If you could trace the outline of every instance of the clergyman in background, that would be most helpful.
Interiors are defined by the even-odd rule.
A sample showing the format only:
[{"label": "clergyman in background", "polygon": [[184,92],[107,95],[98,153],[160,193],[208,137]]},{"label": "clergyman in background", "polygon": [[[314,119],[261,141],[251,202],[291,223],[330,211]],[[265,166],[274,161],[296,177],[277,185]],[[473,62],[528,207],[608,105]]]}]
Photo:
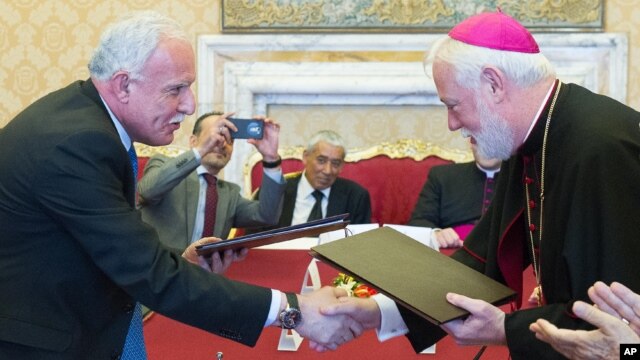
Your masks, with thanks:
[{"label": "clergyman in background", "polygon": [[407,225],[433,228],[432,236],[440,248],[454,248],[462,246],[464,237],[487,210],[493,197],[494,190],[500,168],[501,160],[493,158],[485,158],[478,153],[476,144],[471,141],[470,145],[475,161],[465,163],[440,165],[432,168],[420,194],[409,221]]}]

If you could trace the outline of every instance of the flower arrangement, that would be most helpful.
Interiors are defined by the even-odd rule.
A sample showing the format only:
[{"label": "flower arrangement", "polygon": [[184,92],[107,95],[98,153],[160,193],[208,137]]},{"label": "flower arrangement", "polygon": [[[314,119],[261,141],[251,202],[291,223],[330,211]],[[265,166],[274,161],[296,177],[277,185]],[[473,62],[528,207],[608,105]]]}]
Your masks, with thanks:
[{"label": "flower arrangement", "polygon": [[347,275],[343,273],[339,273],[337,277],[333,281],[333,286],[346,290],[349,296],[353,296],[361,298],[367,298],[377,293],[376,290],[364,284],[355,278],[351,276]]}]

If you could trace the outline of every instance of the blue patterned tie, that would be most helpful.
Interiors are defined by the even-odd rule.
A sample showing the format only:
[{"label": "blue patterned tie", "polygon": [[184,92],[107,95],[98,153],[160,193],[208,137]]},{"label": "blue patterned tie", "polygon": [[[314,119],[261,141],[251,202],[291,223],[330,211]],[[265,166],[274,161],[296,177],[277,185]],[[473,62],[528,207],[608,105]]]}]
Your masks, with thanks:
[{"label": "blue patterned tie", "polygon": [[[142,311],[140,303],[136,303],[133,314],[128,333],[126,338],[121,360],[143,360],[147,358],[144,341],[142,323]],[[128,152],[130,160],[132,165],[134,177],[134,183],[137,181],[138,169],[137,155],[133,143]]]},{"label": "blue patterned tie", "polygon": [[143,360],[147,358],[144,341],[142,323],[142,311],[140,303],[136,303],[129,329],[125,342],[124,348],[121,360]]},{"label": "blue patterned tie", "polygon": [[138,162],[137,155],[133,143],[128,151],[128,153],[131,164],[133,168],[134,178],[134,185],[137,180],[138,170]]}]

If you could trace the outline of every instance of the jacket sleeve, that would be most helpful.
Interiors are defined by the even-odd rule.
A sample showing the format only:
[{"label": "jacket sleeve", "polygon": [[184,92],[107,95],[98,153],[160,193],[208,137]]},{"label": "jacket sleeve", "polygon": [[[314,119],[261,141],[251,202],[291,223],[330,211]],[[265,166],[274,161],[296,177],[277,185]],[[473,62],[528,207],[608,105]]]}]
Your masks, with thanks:
[{"label": "jacket sleeve", "polygon": [[138,301],[165,315],[185,323],[248,345],[255,344],[265,323],[271,302],[271,290],[229,280],[216,274],[211,274],[188,262],[161,245],[154,230],[143,222],[138,212],[125,194],[128,181],[133,181],[128,157],[118,139],[109,134],[95,132],[81,132],[65,138],[42,162],[37,181],[36,195],[43,211],[53,218],[67,238],[77,244],[76,260],[89,261],[117,287]]},{"label": "jacket sleeve", "polygon": [[157,155],[150,158],[145,167],[143,176],[138,183],[137,188],[140,205],[156,204],[161,201],[168,192],[169,192],[199,166],[199,163],[191,149],[174,158],[170,158],[162,155]]},{"label": "jacket sleeve", "polygon": [[238,193],[238,201],[235,213],[235,221],[234,225],[237,227],[250,227],[264,225],[276,225],[280,217],[282,211],[284,191],[286,184],[283,178],[281,182],[276,182],[270,177],[263,173],[262,181],[257,200],[247,200]]}]

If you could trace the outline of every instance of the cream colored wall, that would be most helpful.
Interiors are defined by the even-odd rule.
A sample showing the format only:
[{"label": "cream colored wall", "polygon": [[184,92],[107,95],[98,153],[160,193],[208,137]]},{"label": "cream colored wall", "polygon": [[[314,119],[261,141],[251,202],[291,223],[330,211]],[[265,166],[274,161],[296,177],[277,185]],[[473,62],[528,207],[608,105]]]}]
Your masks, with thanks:
[{"label": "cream colored wall", "polygon": [[[77,79],[85,79],[88,75],[86,64],[104,26],[117,18],[120,14],[134,10],[154,9],[170,16],[182,23],[191,35],[194,46],[198,34],[219,33],[220,2],[213,0],[133,0],[129,1],[111,0],[0,0],[0,95],[0,127],[4,126],[22,109],[38,98]],[[299,144],[301,138],[321,128],[331,128],[352,134],[347,139],[348,147],[358,147],[387,140],[410,137],[419,137],[427,140],[446,143],[456,147],[465,147],[459,137],[447,131],[443,111],[417,107],[410,107],[405,109],[381,107],[296,107],[274,106],[269,109],[270,115],[286,124],[287,131],[282,134],[282,145]],[[640,0],[605,0],[605,31],[629,33],[629,75],[627,104],[640,110],[640,41]],[[191,116],[177,134],[176,145],[186,145],[189,131],[194,120]],[[311,124],[302,122],[306,118],[318,119]],[[366,57],[385,56],[380,54],[362,54]]]},{"label": "cream colored wall", "polygon": [[[155,10],[168,15],[180,22],[191,36],[195,48],[197,35],[208,33],[219,33],[220,5],[218,0],[14,0],[0,0],[0,127],[4,126],[21,110],[38,98],[71,82],[88,77],[87,63],[105,25],[112,22],[126,12],[138,10]],[[187,132],[181,130],[177,143],[187,144]],[[187,127],[191,128],[193,121],[192,116]]]}]

